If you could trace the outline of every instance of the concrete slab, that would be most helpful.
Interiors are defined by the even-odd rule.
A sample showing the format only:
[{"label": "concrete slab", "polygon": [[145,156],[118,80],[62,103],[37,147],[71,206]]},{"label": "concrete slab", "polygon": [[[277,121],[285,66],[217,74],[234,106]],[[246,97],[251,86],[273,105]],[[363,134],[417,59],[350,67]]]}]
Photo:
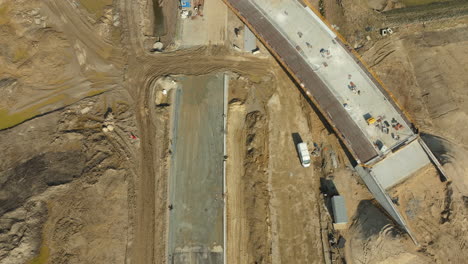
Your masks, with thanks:
[{"label": "concrete slab", "polygon": [[223,123],[223,90],[224,78],[223,74],[214,74],[212,75],[200,76],[178,77],[177,81],[182,85],[178,89],[176,96],[172,145],[172,155],[169,185],[169,195],[172,208],[169,215],[169,230],[168,263],[209,263],[218,264],[223,263],[224,240],[223,219],[224,206],[223,191]]},{"label": "concrete slab", "polygon": [[372,167],[371,172],[377,179],[384,189],[388,189],[404,180],[421,168],[429,164],[430,161],[426,153],[423,149],[418,140],[416,140],[394,153],[390,154],[383,160]]}]

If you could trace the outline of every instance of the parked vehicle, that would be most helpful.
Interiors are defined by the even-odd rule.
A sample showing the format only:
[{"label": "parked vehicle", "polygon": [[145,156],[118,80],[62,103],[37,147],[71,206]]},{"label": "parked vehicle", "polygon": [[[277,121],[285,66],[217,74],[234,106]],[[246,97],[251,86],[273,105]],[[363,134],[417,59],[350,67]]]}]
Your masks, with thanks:
[{"label": "parked vehicle", "polygon": [[307,145],[305,142],[300,142],[302,143],[297,144],[297,150],[299,154],[301,163],[303,167],[309,167],[311,163],[311,160]]}]

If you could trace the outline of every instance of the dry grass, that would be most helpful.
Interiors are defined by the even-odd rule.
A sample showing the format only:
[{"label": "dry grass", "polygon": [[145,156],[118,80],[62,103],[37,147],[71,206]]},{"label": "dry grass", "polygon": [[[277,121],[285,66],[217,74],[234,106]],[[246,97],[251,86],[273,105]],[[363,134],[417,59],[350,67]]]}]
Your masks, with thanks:
[{"label": "dry grass", "polygon": [[107,89],[99,89],[95,90],[92,90],[86,93],[85,97],[90,97],[98,95],[103,93],[109,90]]},{"label": "dry grass", "polygon": [[90,13],[96,16],[96,18],[100,18],[104,13],[104,8],[107,6],[112,5],[113,0],[79,0],[83,7]]},{"label": "dry grass", "polygon": [[6,3],[2,3],[4,4],[0,5],[0,25],[8,24],[10,20],[9,21],[9,16],[7,15],[9,11],[9,4],[8,2]]},{"label": "dry grass", "polygon": [[70,103],[70,98],[66,95],[61,94],[50,97],[50,98],[39,103],[31,106],[23,110],[14,113],[10,113],[7,109],[0,108],[0,130],[15,126],[19,124],[40,114],[41,114],[41,108],[62,101],[65,105]]},{"label": "dry grass", "polygon": [[27,48],[25,47],[16,47],[13,54],[13,62],[18,62],[23,60],[29,57],[29,53]]},{"label": "dry grass", "polygon": [[42,245],[40,251],[39,255],[34,258],[27,263],[30,264],[44,264],[48,262],[49,255],[50,255],[49,249],[46,245]]}]

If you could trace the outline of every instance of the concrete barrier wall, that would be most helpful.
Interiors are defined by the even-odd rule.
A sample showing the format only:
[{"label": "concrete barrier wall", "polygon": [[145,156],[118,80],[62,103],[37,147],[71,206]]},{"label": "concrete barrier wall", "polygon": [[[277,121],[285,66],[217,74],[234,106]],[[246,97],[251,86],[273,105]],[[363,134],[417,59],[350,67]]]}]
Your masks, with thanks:
[{"label": "concrete barrier wall", "polygon": [[[227,262],[227,205],[226,207],[227,202],[227,198],[226,193],[227,189],[226,182],[226,158],[223,159],[223,199],[224,203],[223,220],[223,231],[224,237],[223,244],[223,263],[226,264]],[[224,73],[223,102],[223,153],[224,157],[228,156],[227,155],[227,124],[228,102],[228,89],[230,79],[228,75]]]},{"label": "concrete barrier wall", "polygon": [[424,141],[420,138],[418,140],[420,144],[424,150],[427,154],[430,159],[437,168],[438,170],[445,179],[446,181],[449,180],[450,180],[448,176],[442,166],[438,160],[432,152]]},{"label": "concrete barrier wall", "polygon": [[370,192],[371,192],[377,201],[382,207],[392,218],[403,230],[407,232],[415,244],[418,245],[417,241],[410,231],[408,226],[396,207],[394,205],[386,191],[382,187],[374,176],[372,176],[368,169],[360,166],[356,166],[355,169],[365,183]]}]

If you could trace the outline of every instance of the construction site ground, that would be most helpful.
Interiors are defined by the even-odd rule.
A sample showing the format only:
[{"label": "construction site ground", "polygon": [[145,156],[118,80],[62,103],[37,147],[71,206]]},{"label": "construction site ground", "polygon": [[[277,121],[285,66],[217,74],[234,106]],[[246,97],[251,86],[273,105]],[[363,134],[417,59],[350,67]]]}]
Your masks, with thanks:
[{"label": "construction site ground", "polygon": [[[0,164],[0,263],[165,263],[168,251],[169,192],[168,188],[171,165],[171,128],[174,122],[172,98],[161,99],[161,91],[166,83],[159,81],[170,76],[197,76],[221,72],[230,74],[227,122],[226,210],[227,263],[333,263],[407,263],[464,263],[467,258],[468,203],[467,104],[467,70],[468,20],[459,1],[451,1],[461,12],[435,13],[433,7],[422,5],[410,12],[417,20],[409,19],[402,2],[379,0],[311,1],[361,55],[370,68],[376,72],[423,133],[422,137],[440,158],[451,180],[443,183],[432,165],[422,168],[407,180],[390,189],[391,196],[416,236],[418,247],[381,211],[357,175],[352,171],[347,154],[338,140],[290,78],[259,42],[260,54],[241,53],[231,47],[242,41],[234,35],[234,26],[242,29],[240,20],[218,0],[205,0],[205,26],[216,30],[191,44],[177,43],[188,31],[176,31],[181,16],[175,1],[160,1],[165,23],[165,36],[155,36],[152,1],[103,0],[95,1],[18,0],[14,1],[0,0],[0,129],[0,146],[3,155]],[[322,192],[345,196],[349,221],[347,228],[341,231],[333,230],[326,196]],[[301,166],[295,147],[298,138],[307,143],[311,152],[316,144],[320,149],[312,158],[312,166],[306,169]],[[150,49],[159,38],[168,48],[164,53],[151,53]],[[390,25],[395,32],[385,38],[380,35],[378,30]],[[335,245],[341,235],[347,240],[343,249]],[[225,20],[215,15],[218,9],[227,14]],[[424,16],[426,6],[434,16]]]},{"label": "construction site ground", "polygon": [[[202,11],[202,16],[198,16],[191,18],[180,19],[178,22],[177,33],[178,31],[176,42],[181,47],[187,47],[204,45],[208,44],[215,45],[223,45],[226,39],[227,31],[227,16],[228,8],[222,1],[210,0],[206,0]],[[198,11],[191,8],[186,10],[194,13]]]},{"label": "construction site ground", "polygon": [[180,84],[175,92],[171,145],[171,165],[169,177],[169,202],[171,207],[169,218],[168,257],[170,263],[194,263],[189,261],[191,258],[196,259],[198,263],[222,263],[224,248],[224,224],[223,217],[224,211],[223,188],[223,134],[224,73],[218,73],[209,75],[180,77],[175,79]]}]

